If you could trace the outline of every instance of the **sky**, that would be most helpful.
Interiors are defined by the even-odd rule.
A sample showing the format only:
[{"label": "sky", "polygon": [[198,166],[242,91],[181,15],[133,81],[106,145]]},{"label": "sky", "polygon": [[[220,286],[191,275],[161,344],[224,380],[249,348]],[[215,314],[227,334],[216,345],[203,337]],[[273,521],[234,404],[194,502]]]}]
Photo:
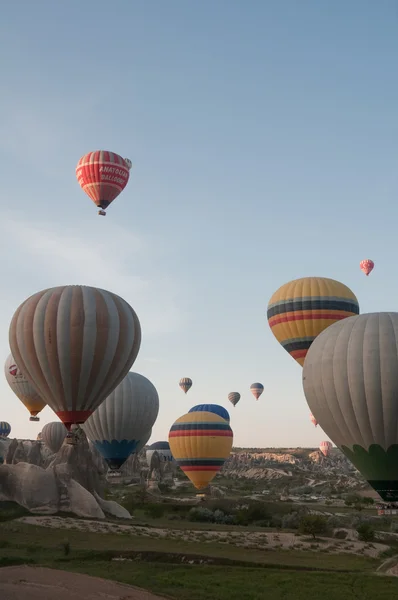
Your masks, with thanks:
[{"label": "sky", "polygon": [[[0,25],[0,186],[1,194],[0,237],[0,358],[9,354],[8,329],[14,311],[28,296],[47,287],[71,284],[93,285],[118,293],[134,307],[141,321],[143,342],[133,369],[151,379],[160,394],[160,410],[151,441],[166,439],[171,424],[196,403],[218,403],[230,409],[235,446],[315,446],[327,436],[311,424],[301,382],[302,369],[277,343],[266,321],[267,304],[274,291],[289,280],[306,276],[327,276],[347,284],[357,294],[362,312],[398,310],[397,250],[398,188],[398,9],[395,0],[304,0],[200,0],[145,0],[93,1],[17,0],[3,4]],[[81,155],[95,149],[109,149],[133,160],[129,185],[102,219],[75,179],[75,166]],[[12,423],[12,436],[34,439],[45,423],[56,419],[49,407],[41,413],[41,423],[29,423],[27,411],[11,391],[3,375],[0,379],[0,419]],[[369,279],[358,269],[362,258],[371,258],[377,264]],[[257,403],[248,389],[255,380],[264,383],[265,391]],[[181,377],[192,377],[194,385],[186,397],[177,385]],[[243,395],[235,409],[226,397],[233,390]]]}]

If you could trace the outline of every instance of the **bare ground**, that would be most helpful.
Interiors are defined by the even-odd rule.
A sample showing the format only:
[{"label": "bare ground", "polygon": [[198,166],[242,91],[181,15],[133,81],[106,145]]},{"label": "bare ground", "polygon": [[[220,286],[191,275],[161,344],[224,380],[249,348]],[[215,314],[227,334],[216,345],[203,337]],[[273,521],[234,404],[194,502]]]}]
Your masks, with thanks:
[{"label": "bare ground", "polygon": [[[99,533],[117,533],[128,532],[134,535],[156,538],[161,538],[211,544],[218,543],[249,549],[277,548],[289,550],[296,550],[319,551],[319,544],[314,542],[307,536],[297,536],[292,533],[284,533],[245,531],[186,530],[179,530],[131,525],[116,524],[104,521],[94,521],[52,516],[27,516],[16,520],[27,524],[60,529],[67,529]],[[331,553],[343,553],[354,554],[376,558],[390,546],[380,543],[374,543],[370,544],[352,539],[348,536],[347,540],[339,540],[331,538],[322,538],[322,548]]]},{"label": "bare ground", "polygon": [[4,600],[138,600],[165,600],[164,598],[150,593],[142,589],[113,582],[95,577],[40,567],[20,566],[14,566],[0,568],[0,597]]}]

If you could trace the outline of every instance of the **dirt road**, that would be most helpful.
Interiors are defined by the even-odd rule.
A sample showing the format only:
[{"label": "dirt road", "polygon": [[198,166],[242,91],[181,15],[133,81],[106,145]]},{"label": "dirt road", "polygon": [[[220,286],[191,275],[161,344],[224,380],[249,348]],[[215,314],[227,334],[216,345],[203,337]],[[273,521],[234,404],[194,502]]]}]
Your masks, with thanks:
[{"label": "dirt road", "polygon": [[164,598],[152,594],[139,588],[132,587],[102,579],[79,574],[39,567],[22,566],[0,567],[0,599],[5,600],[165,600]]}]

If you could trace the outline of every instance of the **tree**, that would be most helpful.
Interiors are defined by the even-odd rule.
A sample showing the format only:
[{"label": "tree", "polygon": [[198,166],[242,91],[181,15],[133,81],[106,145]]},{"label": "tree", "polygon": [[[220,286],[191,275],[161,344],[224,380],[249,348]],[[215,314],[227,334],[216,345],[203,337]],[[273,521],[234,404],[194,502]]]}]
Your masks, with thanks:
[{"label": "tree", "polygon": [[328,524],[326,518],[320,515],[306,515],[301,518],[299,525],[299,529],[300,533],[305,534],[312,535],[315,540],[316,535],[326,534],[328,530]]},{"label": "tree", "polygon": [[370,542],[374,540],[375,536],[375,532],[370,523],[364,522],[358,526],[356,530],[358,534],[359,538],[359,540],[366,542]]},{"label": "tree", "polygon": [[362,499],[362,501],[364,505],[368,505],[370,506],[374,504],[374,499],[371,497],[364,496]]}]

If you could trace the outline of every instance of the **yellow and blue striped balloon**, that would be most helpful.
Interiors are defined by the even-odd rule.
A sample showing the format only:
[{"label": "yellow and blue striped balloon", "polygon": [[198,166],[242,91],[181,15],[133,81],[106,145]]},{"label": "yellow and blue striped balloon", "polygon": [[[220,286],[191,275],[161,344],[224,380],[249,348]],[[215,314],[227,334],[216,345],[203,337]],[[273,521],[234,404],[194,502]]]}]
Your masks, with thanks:
[{"label": "yellow and blue striped balloon", "polygon": [[188,477],[197,489],[205,489],[221,468],[231,452],[233,441],[233,432],[227,421],[218,415],[210,412],[200,411],[187,413],[178,419],[172,426],[169,433],[169,440],[170,448],[174,458],[181,469]]},{"label": "yellow and blue striped balloon", "polygon": [[347,286],[333,279],[318,277],[308,277],[291,281],[282,286],[274,293],[269,302],[267,313],[268,322],[273,334],[287,352],[302,366],[310,346],[316,337],[329,326],[342,319],[359,314],[359,306],[357,298]]},{"label": "yellow and blue striped balloon", "polygon": [[3,437],[8,437],[11,432],[11,427],[9,423],[7,422],[1,421],[0,424],[0,436]]}]

